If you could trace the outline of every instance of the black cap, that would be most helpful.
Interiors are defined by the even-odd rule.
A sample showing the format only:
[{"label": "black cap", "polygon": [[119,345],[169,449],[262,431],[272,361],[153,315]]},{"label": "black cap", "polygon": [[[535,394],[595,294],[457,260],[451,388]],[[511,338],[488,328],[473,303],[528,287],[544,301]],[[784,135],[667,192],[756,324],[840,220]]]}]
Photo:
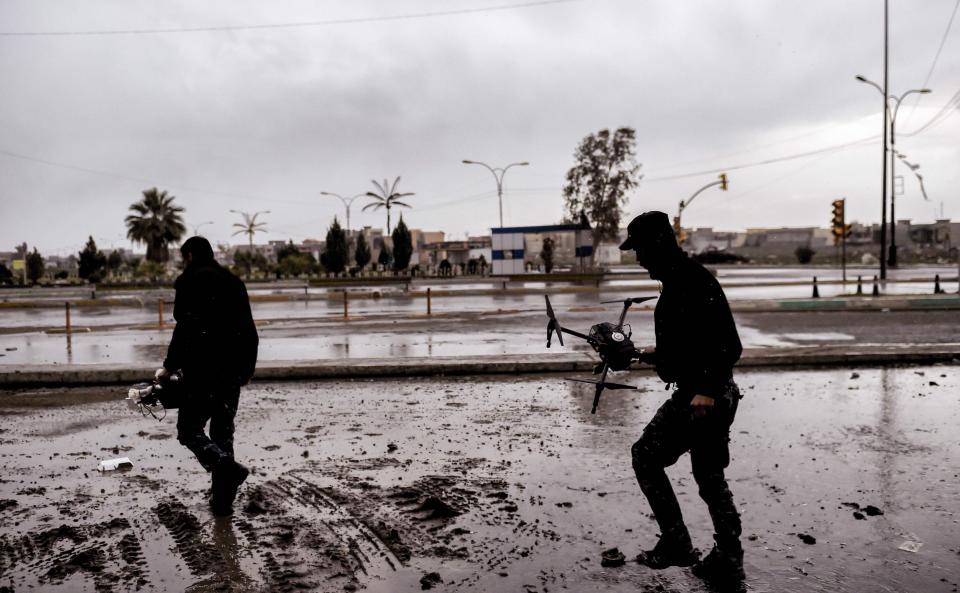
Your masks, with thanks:
[{"label": "black cap", "polygon": [[639,215],[630,222],[627,228],[627,238],[620,246],[620,250],[634,250],[639,247],[668,249],[679,249],[674,232],[667,214],[659,211],[650,211]]}]

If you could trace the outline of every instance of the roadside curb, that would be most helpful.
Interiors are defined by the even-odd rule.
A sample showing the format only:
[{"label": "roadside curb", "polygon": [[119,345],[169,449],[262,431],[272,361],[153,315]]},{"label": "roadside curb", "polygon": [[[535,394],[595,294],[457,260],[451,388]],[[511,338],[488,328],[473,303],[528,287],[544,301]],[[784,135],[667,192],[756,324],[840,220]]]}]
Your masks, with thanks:
[{"label": "roadside curb", "polygon": [[[390,377],[416,377],[482,375],[511,375],[568,372],[573,373],[590,373],[598,361],[592,353],[582,352],[491,356],[332,360],[304,361],[269,361],[261,364],[256,371],[256,381],[287,381],[333,379],[372,379]],[[912,365],[960,362],[960,344],[938,345],[887,345],[864,348],[829,346],[755,349],[747,350],[738,364],[739,368],[814,367],[839,367],[844,368],[879,365]],[[106,385],[129,385],[153,377],[154,365],[68,365],[0,366],[0,388],[41,387],[64,387]],[[633,372],[652,373],[651,369],[642,367]]]}]

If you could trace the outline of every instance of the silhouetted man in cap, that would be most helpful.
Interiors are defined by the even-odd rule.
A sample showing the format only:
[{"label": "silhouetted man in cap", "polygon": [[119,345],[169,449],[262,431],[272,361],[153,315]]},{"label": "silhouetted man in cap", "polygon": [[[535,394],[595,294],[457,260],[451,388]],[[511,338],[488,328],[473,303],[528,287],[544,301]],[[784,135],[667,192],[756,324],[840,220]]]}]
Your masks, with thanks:
[{"label": "silhouetted man in cap", "polygon": [[[661,529],[661,538],[653,549],[639,553],[638,561],[654,569],[694,565],[693,573],[713,583],[741,588],[744,575],[740,519],[723,473],[729,462],[729,431],[741,396],[732,376],[732,368],[743,352],[736,327],[722,288],[712,274],[680,249],[666,213],[651,211],[638,216],[628,225],[628,236],[619,249],[635,251],[638,263],[649,271],[651,278],[662,282],[662,291],[654,313],[656,347],[638,350],[636,359],[654,365],[661,379],[676,389],[659,409],[631,450],[636,477]],[[692,543],[675,494],[664,470],[688,450],[700,496],[706,502],[713,522],[715,546],[702,561]]]},{"label": "silhouetted man in cap", "polygon": [[[258,348],[258,337],[244,283],[216,262],[209,241],[196,235],[184,242],[180,249],[186,267],[175,283],[176,291],[174,317],[177,323],[159,377],[182,370],[184,396],[180,405],[177,424],[178,440],[195,454],[202,466],[212,473],[210,507],[216,515],[229,515],[239,487],[247,477],[249,471],[234,459],[233,440],[240,388],[248,383],[254,372]],[[210,422],[209,437],[203,430]]]}]

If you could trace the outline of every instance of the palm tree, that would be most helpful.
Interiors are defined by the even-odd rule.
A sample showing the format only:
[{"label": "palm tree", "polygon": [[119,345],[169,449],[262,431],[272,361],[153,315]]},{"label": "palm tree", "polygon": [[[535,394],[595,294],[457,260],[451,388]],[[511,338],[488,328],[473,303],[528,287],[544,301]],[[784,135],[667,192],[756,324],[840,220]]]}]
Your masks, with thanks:
[{"label": "palm tree", "polygon": [[376,180],[371,180],[377,189],[378,193],[368,192],[365,194],[374,200],[362,208],[362,210],[386,208],[387,214],[387,236],[389,236],[391,231],[390,226],[390,209],[394,206],[398,206],[410,208],[412,207],[408,204],[398,199],[415,194],[413,192],[403,193],[397,193],[396,189],[401,178],[399,175],[390,187],[386,178],[381,186]]},{"label": "palm tree", "polygon": [[169,260],[168,245],[179,241],[187,231],[181,215],[184,209],[173,204],[174,196],[168,195],[166,191],[159,191],[156,187],[142,191],[143,199],[131,205],[129,209],[135,213],[126,216],[127,237],[136,243],[143,243],[147,246],[146,260],[163,264]]},{"label": "palm tree", "polygon": [[245,223],[234,223],[233,226],[239,229],[233,233],[234,236],[240,234],[248,234],[249,248],[246,259],[247,269],[247,277],[251,276],[254,259],[253,238],[255,233],[260,232],[266,232],[266,223],[262,222],[257,222],[257,217],[261,214],[271,213],[268,211],[259,211],[252,214],[235,210],[230,210],[230,212],[241,214]]},{"label": "palm tree", "polygon": [[249,244],[249,250],[252,255],[253,249],[253,238],[255,233],[260,232],[266,232],[266,223],[262,222],[257,222],[257,217],[261,214],[267,214],[271,211],[259,211],[252,214],[235,210],[229,210],[232,212],[241,214],[244,219],[244,223],[234,223],[233,226],[239,229],[232,235],[244,234],[248,234]]}]

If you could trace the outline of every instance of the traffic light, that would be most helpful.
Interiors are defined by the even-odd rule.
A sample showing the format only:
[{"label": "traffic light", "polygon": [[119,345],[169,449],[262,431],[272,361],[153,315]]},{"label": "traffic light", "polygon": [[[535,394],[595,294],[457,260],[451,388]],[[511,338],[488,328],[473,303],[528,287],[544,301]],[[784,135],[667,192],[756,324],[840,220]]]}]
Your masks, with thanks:
[{"label": "traffic light", "polygon": [[721,190],[726,191],[728,190],[728,181],[726,173],[722,173],[719,175],[720,183],[721,181],[720,188]]},{"label": "traffic light", "polygon": [[842,238],[849,235],[849,225],[845,224],[845,199],[839,199],[832,202],[832,226],[831,230],[834,237],[835,244],[839,244]]},{"label": "traffic light", "polygon": [[678,244],[682,244],[685,240],[685,234],[681,227],[681,220],[679,216],[675,216],[673,219],[673,229],[675,233],[677,240]]}]

